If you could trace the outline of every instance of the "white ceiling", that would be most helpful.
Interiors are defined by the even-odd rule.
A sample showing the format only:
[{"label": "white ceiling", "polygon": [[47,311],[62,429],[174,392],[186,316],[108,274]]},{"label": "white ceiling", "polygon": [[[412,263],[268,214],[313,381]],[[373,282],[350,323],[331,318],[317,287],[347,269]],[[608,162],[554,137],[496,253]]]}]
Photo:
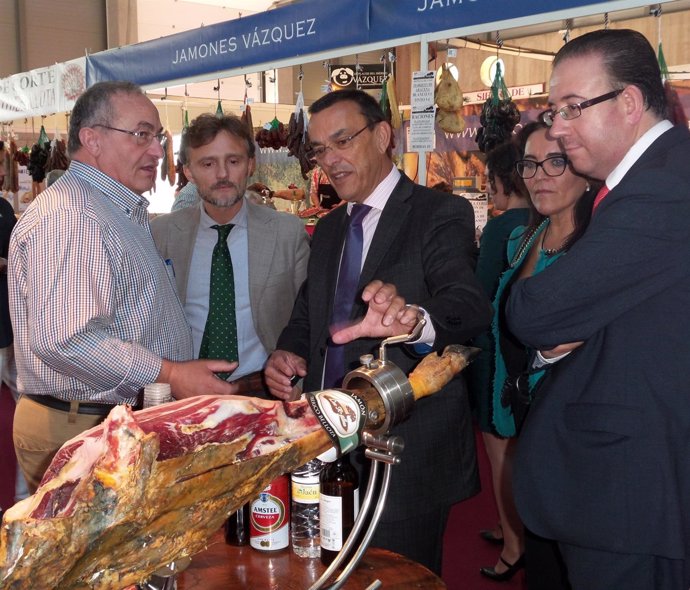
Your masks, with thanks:
[{"label": "white ceiling", "polygon": [[182,0],[183,2],[210,5],[232,10],[252,12],[259,12],[267,10],[274,2],[274,0]]}]

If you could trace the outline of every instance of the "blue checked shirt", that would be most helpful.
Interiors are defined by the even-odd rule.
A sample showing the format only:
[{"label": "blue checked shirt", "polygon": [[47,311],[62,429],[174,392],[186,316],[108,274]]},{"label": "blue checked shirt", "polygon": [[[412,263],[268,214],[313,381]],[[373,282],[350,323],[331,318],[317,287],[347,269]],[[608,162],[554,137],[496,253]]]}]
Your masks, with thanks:
[{"label": "blue checked shirt", "polygon": [[147,210],[149,202],[93,167],[74,161],[60,181],[40,194],[18,221],[10,243],[9,268],[10,309],[14,329],[19,392],[28,394],[51,395],[60,399],[107,403],[134,402],[140,388],[158,378],[163,358],[180,362],[193,358],[191,333],[167,266],[158,254],[149,230]]}]

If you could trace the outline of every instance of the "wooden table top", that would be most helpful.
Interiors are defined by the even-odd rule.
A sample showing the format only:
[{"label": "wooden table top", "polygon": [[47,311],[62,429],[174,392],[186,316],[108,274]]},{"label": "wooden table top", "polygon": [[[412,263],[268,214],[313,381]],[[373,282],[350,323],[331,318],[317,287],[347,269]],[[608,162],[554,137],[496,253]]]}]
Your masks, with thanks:
[{"label": "wooden table top", "polygon": [[[270,552],[263,552],[248,546],[237,547],[227,545],[220,534],[213,537],[207,550],[194,556],[190,566],[177,576],[177,590],[243,590],[250,589],[273,590],[305,590],[315,582],[326,568],[319,559],[306,559],[296,556],[291,548]],[[380,580],[385,590],[408,590],[420,588],[427,590],[446,589],[444,582],[425,567],[402,556],[382,549],[370,548],[365,554],[357,569],[343,586],[343,590],[366,590],[375,580]]]}]

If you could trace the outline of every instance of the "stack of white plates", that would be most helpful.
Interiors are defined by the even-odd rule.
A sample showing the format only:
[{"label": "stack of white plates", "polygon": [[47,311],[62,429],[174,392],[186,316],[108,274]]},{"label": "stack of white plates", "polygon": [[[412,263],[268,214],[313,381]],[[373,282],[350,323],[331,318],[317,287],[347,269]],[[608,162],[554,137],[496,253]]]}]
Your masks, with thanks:
[{"label": "stack of white plates", "polygon": [[143,407],[146,408],[158,405],[172,401],[171,389],[170,384],[162,383],[153,383],[145,386],[144,391]]}]

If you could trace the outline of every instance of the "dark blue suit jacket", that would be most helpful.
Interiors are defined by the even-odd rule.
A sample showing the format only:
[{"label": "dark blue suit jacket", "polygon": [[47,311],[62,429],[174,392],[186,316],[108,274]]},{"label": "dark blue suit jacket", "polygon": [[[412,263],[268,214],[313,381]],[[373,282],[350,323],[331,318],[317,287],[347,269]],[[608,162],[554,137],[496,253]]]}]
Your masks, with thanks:
[{"label": "dark blue suit jacket", "polygon": [[540,535],[585,547],[616,552],[652,554],[669,558],[685,558],[690,552],[690,133],[686,128],[675,127],[658,138],[598,207],[585,234],[559,262],[534,277],[515,283],[506,313],[512,330],[523,342],[539,350],[559,344],[584,340],[584,344],[551,369],[538,393],[520,437],[514,470],[514,487],[518,509],[527,526]]},{"label": "dark blue suit jacket", "polygon": [[[474,218],[472,206],[464,199],[417,186],[403,175],[382,213],[360,277],[360,290],[375,278],[395,284],[399,292],[407,301],[422,306],[429,312],[437,333],[436,350],[450,343],[463,343],[486,327],[490,321],[491,307],[474,274]],[[475,451],[468,400],[464,380],[460,376],[442,391],[417,403],[410,419],[393,431],[404,437],[406,445],[401,465],[394,467],[390,494],[383,520],[402,520],[412,511],[420,513],[464,499],[478,490]],[[291,320],[279,339],[277,348],[294,352],[309,361],[304,390],[320,390],[335,285],[347,221],[347,211],[344,205],[320,220],[314,233],[307,277],[294,308]],[[360,339],[347,345],[345,355],[349,369],[358,367],[360,354],[377,353],[379,339]],[[398,345],[389,349],[389,359],[407,374],[420,359],[409,353],[407,347]],[[351,318],[363,317],[367,308],[358,297]]]}]

